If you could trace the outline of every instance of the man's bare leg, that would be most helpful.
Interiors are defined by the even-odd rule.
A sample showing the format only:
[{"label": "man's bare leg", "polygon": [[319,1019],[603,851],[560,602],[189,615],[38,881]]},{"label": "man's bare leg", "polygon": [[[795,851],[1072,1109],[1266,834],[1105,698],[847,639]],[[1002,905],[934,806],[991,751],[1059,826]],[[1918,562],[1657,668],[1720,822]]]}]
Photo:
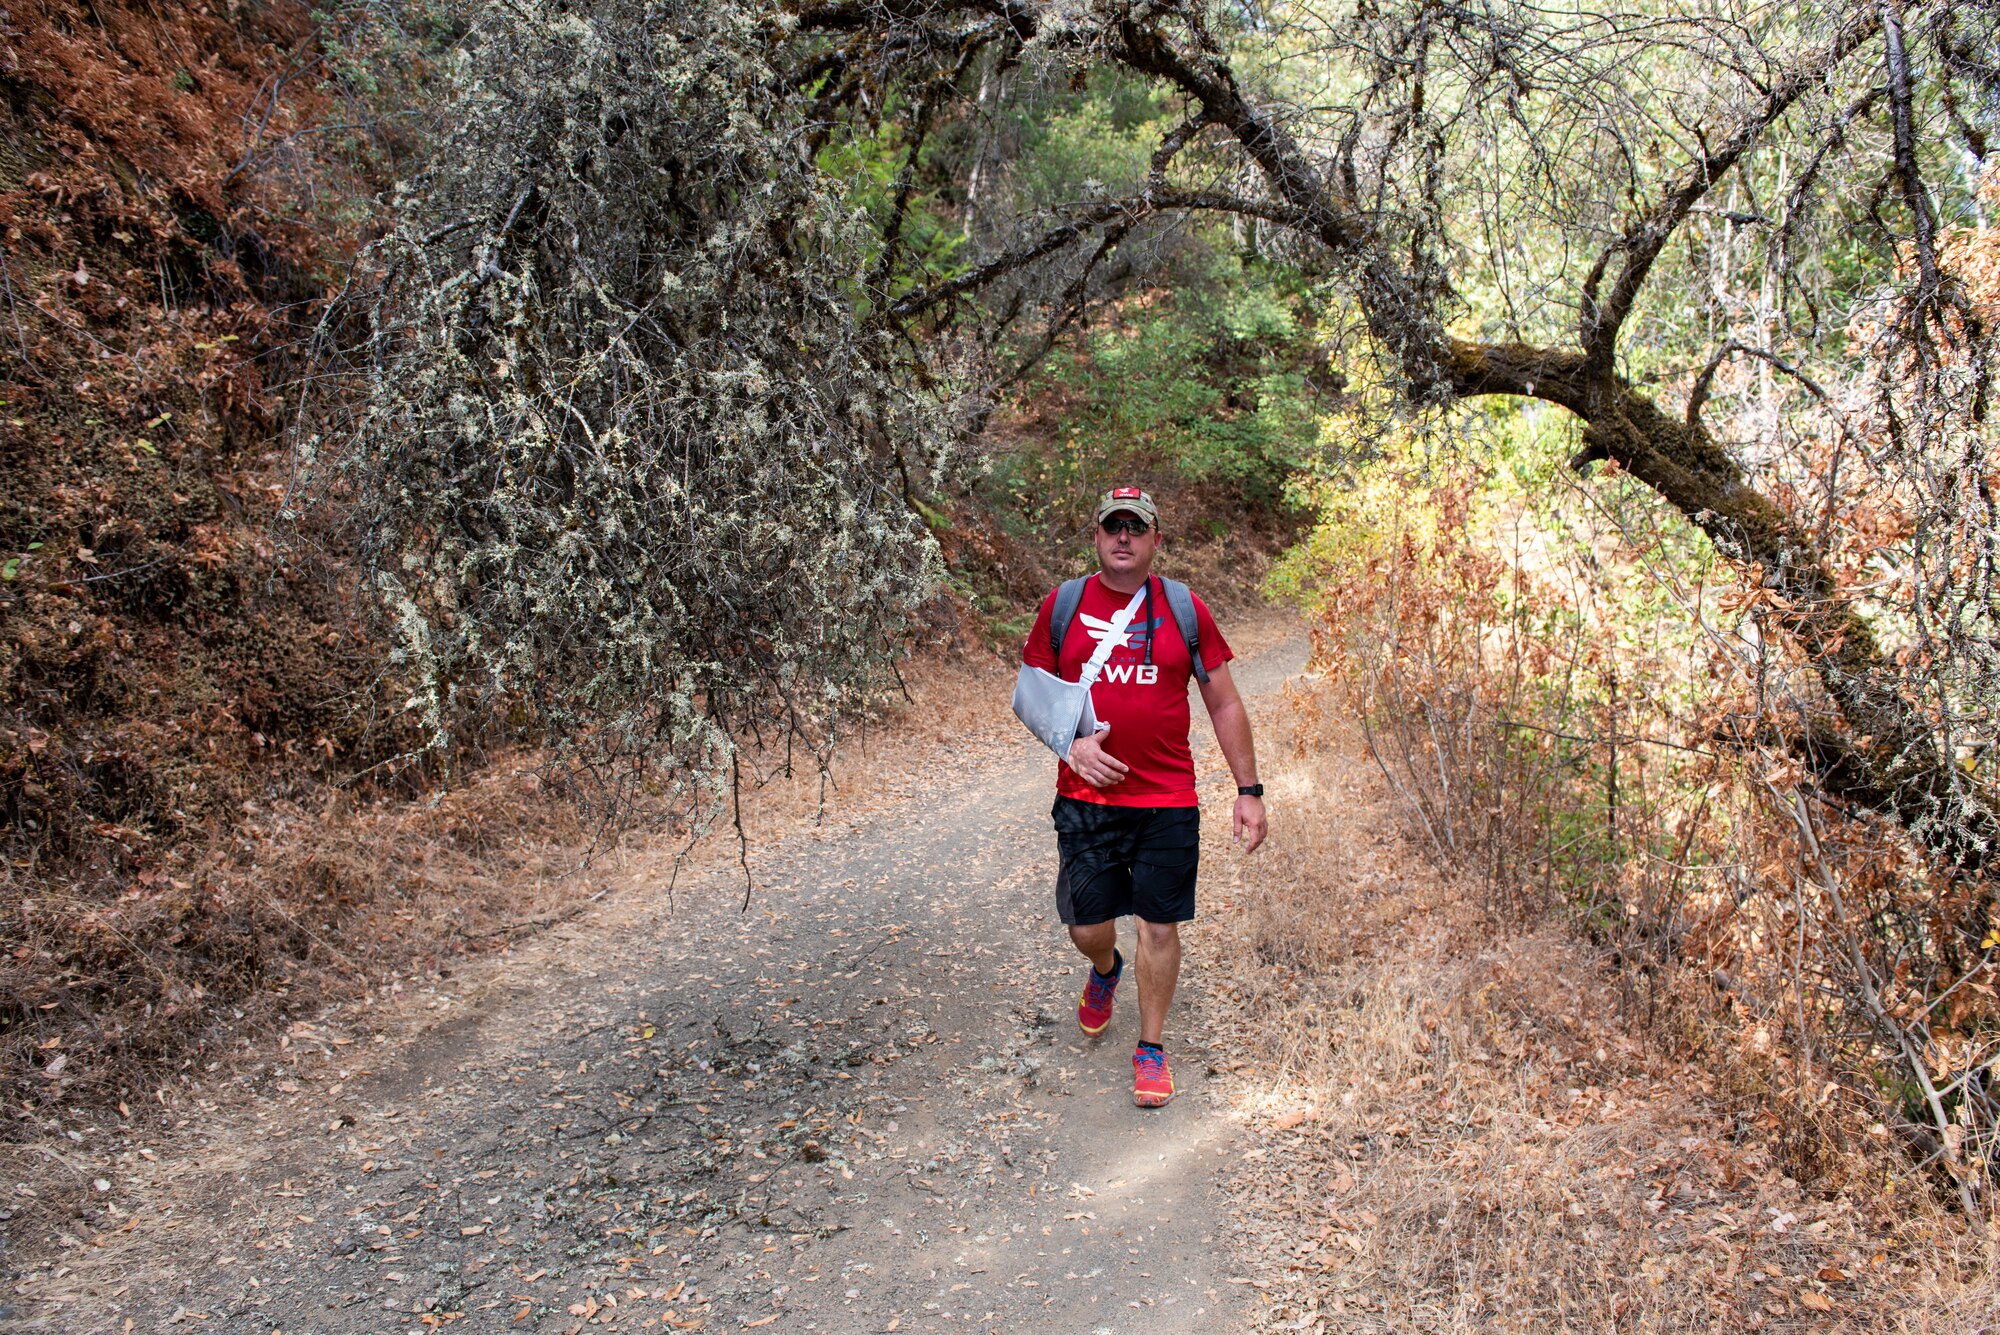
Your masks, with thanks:
[{"label": "man's bare leg", "polygon": [[1073,943],[1079,951],[1087,957],[1099,975],[1108,977],[1116,963],[1116,920],[1103,923],[1070,927],[1069,932]]},{"label": "man's bare leg", "polygon": [[1138,939],[1137,970],[1141,1024],[1140,1041],[1159,1044],[1175,990],[1182,957],[1178,922],[1158,923],[1137,918]]}]

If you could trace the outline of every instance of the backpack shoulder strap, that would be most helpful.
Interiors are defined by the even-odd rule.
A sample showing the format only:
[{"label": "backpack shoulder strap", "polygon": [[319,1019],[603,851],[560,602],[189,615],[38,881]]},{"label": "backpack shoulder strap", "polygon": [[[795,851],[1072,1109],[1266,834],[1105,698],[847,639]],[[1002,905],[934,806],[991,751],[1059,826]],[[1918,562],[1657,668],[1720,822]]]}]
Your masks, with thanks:
[{"label": "backpack shoulder strap", "polygon": [[1053,655],[1060,671],[1061,651],[1064,637],[1080,606],[1088,576],[1065,581],[1056,592],[1054,605],[1051,610],[1050,637]]},{"label": "backpack shoulder strap", "polygon": [[1162,578],[1162,586],[1176,624],[1187,646],[1192,664],[1193,673],[1199,681],[1205,684],[1209,681],[1209,674],[1204,664],[1200,650],[1198,621],[1193,596],[1186,584],[1170,579]]}]

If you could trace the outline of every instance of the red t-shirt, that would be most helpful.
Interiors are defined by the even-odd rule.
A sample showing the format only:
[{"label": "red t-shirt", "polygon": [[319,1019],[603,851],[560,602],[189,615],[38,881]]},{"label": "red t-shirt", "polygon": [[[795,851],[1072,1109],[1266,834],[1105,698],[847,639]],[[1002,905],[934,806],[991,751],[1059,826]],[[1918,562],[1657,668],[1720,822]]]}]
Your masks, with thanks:
[{"label": "red t-shirt", "polygon": [[[1193,807],[1199,805],[1189,740],[1191,659],[1158,577],[1151,577],[1151,607],[1143,603],[1124,635],[1124,643],[1113,649],[1091,692],[1096,719],[1110,725],[1104,750],[1130,767],[1125,778],[1105,789],[1094,788],[1059,761],[1058,794],[1089,802],[1133,807]],[[1049,636],[1055,592],[1045,597],[1024,648],[1023,661],[1074,682],[1080,679],[1083,666],[1096,651],[1114,616],[1128,604],[1132,595],[1116,593],[1092,575],[1063,641],[1059,672],[1053,659]],[[1198,636],[1205,667],[1211,672],[1234,657],[1202,599],[1194,598]]]}]

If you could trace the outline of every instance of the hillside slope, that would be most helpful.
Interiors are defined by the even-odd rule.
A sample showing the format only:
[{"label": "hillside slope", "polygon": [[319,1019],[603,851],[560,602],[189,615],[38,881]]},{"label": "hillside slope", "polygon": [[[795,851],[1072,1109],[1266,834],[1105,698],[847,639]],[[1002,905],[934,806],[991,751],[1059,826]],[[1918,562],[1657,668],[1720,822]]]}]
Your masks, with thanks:
[{"label": "hillside slope", "polygon": [[32,0],[0,14],[0,347],[0,606],[0,885],[19,909],[0,917],[0,1080],[15,1107],[72,1097],[81,1074],[177,1051],[212,1008],[272,982],[304,954],[301,930],[226,883],[243,835],[267,804],[394,755],[397,731],[384,725],[380,648],[357,615],[352,582],[308,544],[281,545],[272,529],[287,477],[277,438],[289,347],[354,249],[368,188],[315,131],[339,114],[325,77],[330,38],[301,4],[133,4]]}]

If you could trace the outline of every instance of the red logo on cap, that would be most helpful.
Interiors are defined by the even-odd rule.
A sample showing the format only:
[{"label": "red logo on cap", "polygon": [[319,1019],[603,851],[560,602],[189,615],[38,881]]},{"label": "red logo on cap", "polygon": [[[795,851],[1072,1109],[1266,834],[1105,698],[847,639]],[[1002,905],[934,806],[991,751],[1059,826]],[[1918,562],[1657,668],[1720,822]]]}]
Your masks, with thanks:
[{"label": "red logo on cap", "polygon": [[1118,499],[1135,499],[1141,496],[1141,489],[1137,487],[1121,487],[1113,489],[1112,496]]}]

